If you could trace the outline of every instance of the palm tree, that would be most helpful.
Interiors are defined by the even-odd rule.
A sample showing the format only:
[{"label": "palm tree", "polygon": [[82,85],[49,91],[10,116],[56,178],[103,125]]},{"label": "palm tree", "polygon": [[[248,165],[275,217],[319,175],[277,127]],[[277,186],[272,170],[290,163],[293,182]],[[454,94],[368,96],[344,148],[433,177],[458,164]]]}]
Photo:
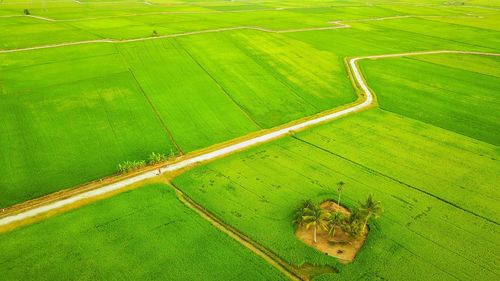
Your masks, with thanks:
[{"label": "palm tree", "polygon": [[304,217],[305,216],[307,215],[307,210],[314,208],[314,204],[312,200],[308,199],[310,200],[304,200],[301,204],[297,209],[295,213],[293,222],[296,227],[302,226],[305,224]]},{"label": "palm tree", "polygon": [[330,214],[327,221],[328,228],[328,232],[331,238],[334,238],[336,230],[336,228],[341,227],[345,219],[345,217],[343,213],[337,211]]},{"label": "palm tree", "polygon": [[340,207],[340,204],[341,194],[344,188],[345,183],[342,181],[341,181],[337,183],[338,199],[337,203]]},{"label": "palm tree", "polygon": [[326,222],[325,220],[327,217],[329,213],[319,207],[315,206],[312,207],[314,208],[308,208],[304,209],[304,213],[305,215],[302,219],[305,224],[307,230],[308,229],[312,226],[313,228],[313,235],[314,243],[318,242],[317,241],[317,231],[321,229],[327,230]]},{"label": "palm tree", "polygon": [[342,230],[350,236],[355,238],[358,239],[361,233],[362,224],[364,217],[362,213],[358,208],[354,208],[349,216],[345,217],[345,219],[341,222],[340,226]]},{"label": "palm tree", "polygon": [[379,201],[374,200],[373,196],[370,194],[366,201],[362,203],[360,202],[361,211],[364,213],[365,217],[364,223],[362,228],[362,232],[364,231],[368,222],[370,218],[378,218],[383,211],[383,209],[381,206],[381,202]]}]

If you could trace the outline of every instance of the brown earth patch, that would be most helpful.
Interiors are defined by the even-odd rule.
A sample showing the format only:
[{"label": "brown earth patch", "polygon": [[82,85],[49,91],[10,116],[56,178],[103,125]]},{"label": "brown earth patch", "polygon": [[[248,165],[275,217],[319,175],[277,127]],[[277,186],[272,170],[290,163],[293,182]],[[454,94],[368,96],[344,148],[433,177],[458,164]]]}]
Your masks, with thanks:
[{"label": "brown earth patch", "polygon": [[[314,248],[327,255],[335,257],[342,263],[349,263],[353,261],[356,255],[363,245],[366,239],[368,232],[368,227],[359,239],[352,238],[340,229],[337,229],[334,237],[330,237],[327,231],[321,230],[317,232],[317,242],[315,243],[313,239],[313,230],[302,226],[297,229],[295,234],[298,238],[309,246]],[[325,201],[320,206],[322,209],[330,211],[338,211],[346,215],[350,215],[349,210],[331,201]]]}]

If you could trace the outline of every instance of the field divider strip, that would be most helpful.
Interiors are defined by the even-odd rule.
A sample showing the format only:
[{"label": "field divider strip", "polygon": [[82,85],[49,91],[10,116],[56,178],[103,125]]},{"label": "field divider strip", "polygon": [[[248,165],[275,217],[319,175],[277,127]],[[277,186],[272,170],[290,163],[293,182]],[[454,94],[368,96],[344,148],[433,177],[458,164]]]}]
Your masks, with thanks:
[{"label": "field divider strip", "polygon": [[159,112],[156,108],[150,97],[147,94],[140,83],[137,79],[132,69],[130,68],[129,67],[129,71],[134,80],[139,88],[142,94],[148,103],[157,118],[161,125],[167,135],[167,136],[170,141],[181,154],[185,154],[181,147],[178,145],[173,136],[166,123],[161,116]]},{"label": "field divider strip", "polygon": [[301,277],[297,269],[263,246],[254,241],[250,238],[231,226],[225,223],[214,215],[183,192],[171,182],[168,184],[174,189],[179,200],[186,206],[195,212],[216,228],[238,242],[258,256],[262,258],[268,263],[280,271],[291,280],[304,280],[305,278]]},{"label": "field divider strip", "polygon": [[353,84],[354,88],[362,90],[358,94],[358,98],[354,103],[348,104],[346,108],[338,107],[329,111],[321,113],[317,115],[306,117],[270,130],[263,130],[251,135],[248,139],[238,140],[234,143],[224,144],[221,147],[216,145],[210,150],[199,152],[199,154],[193,153],[193,156],[187,155],[180,157],[177,162],[168,164],[163,166],[159,166],[145,172],[141,171],[130,177],[66,198],[46,204],[40,203],[36,204],[34,208],[27,207],[20,211],[12,206],[13,211],[9,211],[0,213],[0,232],[9,230],[16,227],[14,223],[26,220],[31,220],[46,213],[61,209],[75,203],[92,198],[97,198],[107,193],[115,192],[126,189],[129,185],[153,178],[163,173],[173,173],[185,170],[201,163],[221,158],[236,152],[292,134],[297,131],[303,130],[341,117],[373,107],[375,103],[375,97],[368,87],[357,64],[358,60],[371,59],[376,59],[408,56],[452,53],[455,54],[469,54],[493,56],[500,56],[498,53],[486,53],[469,51],[439,50],[437,51],[426,51],[367,56],[352,58],[347,61],[349,76],[354,79]]},{"label": "field divider strip", "polygon": [[184,47],[181,42],[179,42],[176,40],[179,45],[193,61],[195,63],[200,67],[200,69],[204,71],[224,94],[232,101],[247,118],[259,128],[262,129],[263,127],[251,116],[250,112],[239,103],[221,84],[199,61],[195,58],[191,52]]}]

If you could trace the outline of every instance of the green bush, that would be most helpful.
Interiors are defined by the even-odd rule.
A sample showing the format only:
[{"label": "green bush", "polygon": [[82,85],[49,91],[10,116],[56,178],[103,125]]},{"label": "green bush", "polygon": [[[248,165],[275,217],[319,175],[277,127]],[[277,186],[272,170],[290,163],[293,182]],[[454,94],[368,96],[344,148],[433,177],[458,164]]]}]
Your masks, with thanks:
[{"label": "green bush", "polygon": [[167,155],[159,153],[153,152],[152,152],[149,157],[148,160],[148,164],[153,165],[153,164],[157,164],[165,161],[168,160],[169,157]]},{"label": "green bush", "polygon": [[142,161],[126,161],[118,165],[118,171],[121,173],[127,173],[132,171],[137,170],[145,166],[147,166],[146,165],[145,161],[141,160]]},{"label": "green bush", "polygon": [[119,164],[118,166],[118,170],[121,174],[130,172],[136,170],[137,170],[148,165],[153,165],[172,159],[176,157],[176,155],[172,150],[169,155],[155,152],[152,152],[149,156],[147,161],[142,160],[138,161],[125,161]]}]

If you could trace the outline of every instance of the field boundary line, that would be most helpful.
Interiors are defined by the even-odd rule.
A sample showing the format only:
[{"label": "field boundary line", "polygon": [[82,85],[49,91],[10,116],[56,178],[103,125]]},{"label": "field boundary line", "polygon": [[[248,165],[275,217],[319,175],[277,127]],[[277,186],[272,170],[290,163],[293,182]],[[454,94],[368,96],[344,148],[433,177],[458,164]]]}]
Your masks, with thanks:
[{"label": "field boundary line", "polygon": [[217,86],[236,106],[248,119],[250,121],[254,124],[260,129],[264,128],[255,120],[252,117],[249,111],[245,108],[231,95],[229,93],[221,84],[212,74],[212,73],[208,71],[202,63],[200,63],[198,59],[195,58],[193,54],[182,45],[183,44],[175,40],[182,49],[193,61],[200,69],[204,71],[208,76]]},{"label": "field boundary line", "polygon": [[308,120],[293,124],[288,123],[280,127],[269,130],[264,130],[252,135],[250,138],[225,145],[219,147],[215,146],[211,149],[196,155],[179,159],[179,161],[162,166],[159,166],[145,172],[138,172],[133,176],[101,186],[73,196],[45,204],[41,203],[37,204],[34,208],[25,208],[21,211],[16,211],[16,205],[11,207],[14,211],[7,210],[5,214],[0,214],[0,232],[9,230],[17,226],[21,222],[25,220],[31,220],[35,217],[40,216],[46,213],[55,211],[76,203],[80,201],[98,197],[111,192],[117,192],[124,189],[128,186],[158,176],[158,171],[161,173],[172,173],[185,170],[201,163],[221,158],[236,152],[292,134],[297,131],[303,130],[353,113],[368,109],[374,105],[376,100],[374,95],[369,88],[357,64],[361,60],[423,55],[440,54],[468,54],[492,56],[500,56],[500,53],[488,53],[472,51],[440,50],[435,51],[425,51],[365,56],[352,58],[348,60],[349,76],[354,78],[353,83],[356,89],[360,89],[361,92],[357,91],[358,95],[358,100],[337,111],[329,111],[321,113]]},{"label": "field boundary line", "polygon": [[[363,22],[389,20],[408,18],[422,18],[431,17],[435,18],[446,17],[444,18],[457,17],[461,18],[466,17],[481,18],[481,16],[470,15],[454,16],[424,15],[398,15],[400,16],[381,17],[375,18],[329,21],[326,23],[334,26],[296,28],[280,30],[270,29],[262,27],[248,25],[228,27],[184,32],[153,36],[124,39],[116,39],[108,38],[59,43],[12,49],[0,49],[0,54],[5,53],[11,53],[28,51],[81,45],[92,44],[120,44],[138,42],[170,38],[198,35],[241,30],[252,30],[270,33],[279,34],[305,32],[330,30],[348,28],[352,27],[346,23],[349,22]],[[55,20],[41,17],[31,16],[29,17],[40,19],[46,19],[53,22]]]},{"label": "field boundary line", "polygon": [[180,146],[177,143],[168,127],[166,123],[163,119],[149,96],[147,95],[142,86],[136,77],[132,69],[129,66],[129,71],[135,82],[139,88],[142,94],[146,100],[156,117],[160,124],[163,128],[168,138],[177,150],[179,152],[184,155],[184,152]]}]

